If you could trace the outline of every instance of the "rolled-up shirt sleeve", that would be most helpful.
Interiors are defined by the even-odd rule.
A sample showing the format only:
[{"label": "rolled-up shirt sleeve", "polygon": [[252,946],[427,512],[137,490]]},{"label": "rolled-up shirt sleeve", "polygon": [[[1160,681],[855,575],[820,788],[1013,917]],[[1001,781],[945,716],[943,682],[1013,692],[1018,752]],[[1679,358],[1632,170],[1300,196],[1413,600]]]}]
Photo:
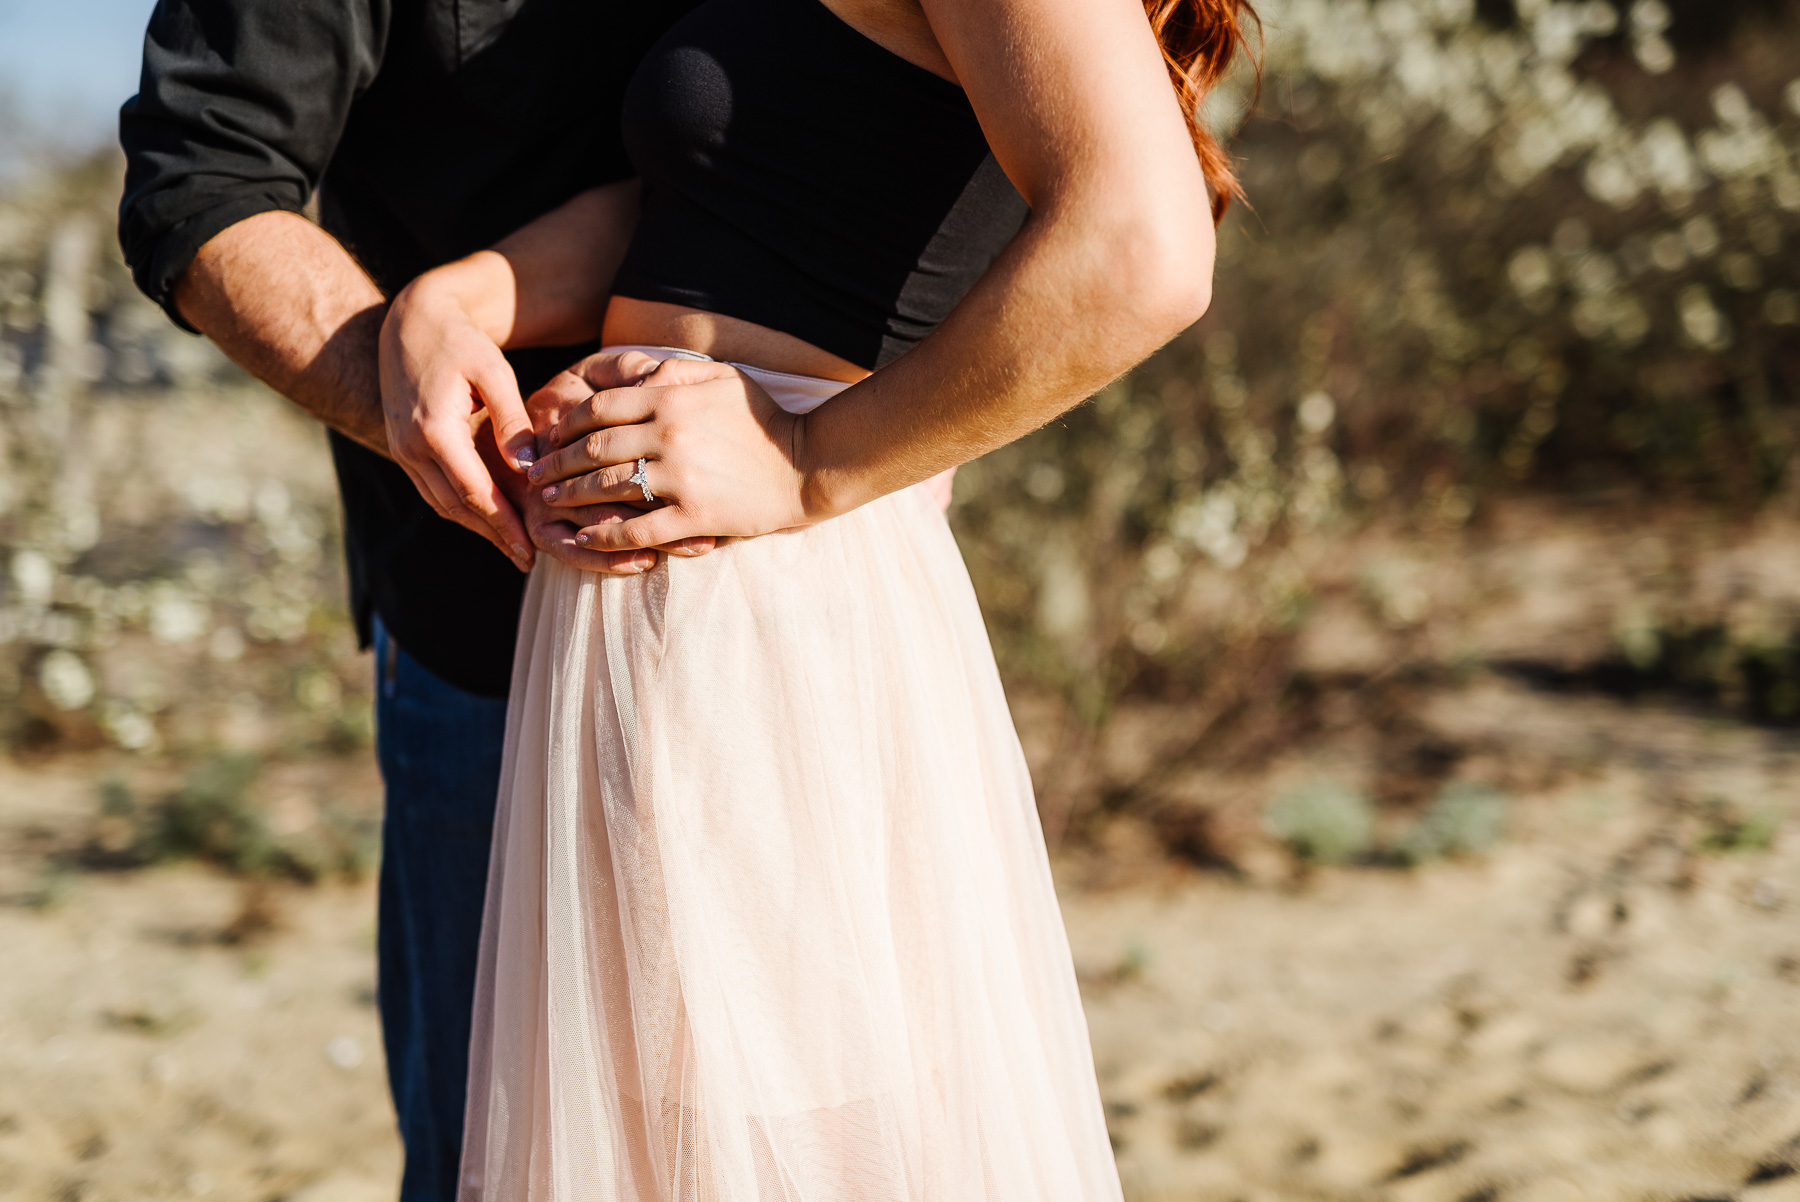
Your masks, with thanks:
[{"label": "rolled-up shirt sleeve", "polygon": [[175,307],[172,291],[202,245],[229,226],[264,211],[301,211],[329,163],[355,98],[373,81],[381,61],[387,26],[387,0],[158,0],[146,33],[140,91],[120,109],[120,137],[128,164],[119,218],[120,245],[138,286],[185,329],[192,329]]}]

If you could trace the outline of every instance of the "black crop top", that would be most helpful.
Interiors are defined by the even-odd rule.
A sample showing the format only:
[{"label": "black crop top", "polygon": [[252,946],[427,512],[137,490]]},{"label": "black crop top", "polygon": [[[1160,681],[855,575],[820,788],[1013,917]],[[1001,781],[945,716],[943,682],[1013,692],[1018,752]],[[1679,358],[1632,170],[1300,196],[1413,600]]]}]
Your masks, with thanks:
[{"label": "black crop top", "polygon": [[627,88],[622,116],[625,145],[643,180],[642,219],[614,285],[616,294],[725,314],[788,333],[871,370],[893,360],[935,328],[1018,231],[1028,207],[995,163],[962,89],[867,39],[816,0],[705,0],[654,45]]}]

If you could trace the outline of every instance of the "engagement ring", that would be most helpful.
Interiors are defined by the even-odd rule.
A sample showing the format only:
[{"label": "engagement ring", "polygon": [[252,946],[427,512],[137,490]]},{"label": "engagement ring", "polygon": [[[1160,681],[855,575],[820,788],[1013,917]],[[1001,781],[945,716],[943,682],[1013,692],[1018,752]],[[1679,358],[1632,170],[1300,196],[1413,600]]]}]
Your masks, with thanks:
[{"label": "engagement ring", "polygon": [[648,483],[645,472],[646,464],[646,459],[641,457],[636,460],[636,469],[633,475],[629,477],[629,482],[637,485],[641,489],[644,502],[653,502],[655,497]]}]

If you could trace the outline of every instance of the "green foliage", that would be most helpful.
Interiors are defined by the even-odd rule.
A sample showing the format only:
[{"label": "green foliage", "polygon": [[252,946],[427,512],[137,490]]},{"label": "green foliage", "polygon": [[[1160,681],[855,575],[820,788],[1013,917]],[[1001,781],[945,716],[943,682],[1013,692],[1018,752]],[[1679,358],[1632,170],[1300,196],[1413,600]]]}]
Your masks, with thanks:
[{"label": "green foliage", "polygon": [[[133,753],[193,755],[221,745],[304,751],[365,746],[365,670],[351,667],[331,465],[315,424],[253,382],[208,342],[182,333],[133,286],[112,236],[123,161],[111,151],[7,176],[0,188],[0,740],[36,753],[108,742]],[[60,481],[71,457],[120,487],[72,489]]]},{"label": "green foliage", "polygon": [[1321,864],[1338,864],[1357,859],[1370,850],[1374,829],[1374,811],[1368,797],[1329,780],[1318,780],[1288,791],[1275,798],[1264,815],[1268,832],[1287,843],[1302,859]]},{"label": "green foliage", "polygon": [[1702,815],[1703,829],[1698,844],[1701,851],[1714,854],[1728,854],[1762,851],[1772,847],[1784,815],[1775,805],[1747,808],[1723,799],[1713,799],[1704,806]]},{"label": "green foliage", "polygon": [[[1667,7],[1655,0],[1266,0],[1268,71],[1257,109],[1240,79],[1213,94],[1207,117],[1233,137],[1250,197],[1222,226],[1212,311],[1195,330],[1058,422],[962,471],[954,520],[1009,685],[1059,703],[1067,716],[1045,782],[1071,815],[1103,791],[1083,769],[1120,700],[1148,699],[1194,718],[1171,757],[1242,766],[1305,734],[1292,719],[1313,684],[1296,670],[1295,637],[1333,586],[1306,552],[1372,528],[1398,542],[1434,540],[1489,518],[1495,500],[1530,490],[1698,504],[1741,515],[1800,497],[1790,469],[1800,432],[1800,12],[1733,1]],[[137,295],[106,236],[120,165],[110,158],[43,175],[0,201],[0,468],[13,483],[0,514],[0,706],[21,747],[108,740],[139,755],[192,755],[222,745],[363,752],[372,728],[363,669],[348,662],[329,471],[311,428],[259,390],[240,392],[242,375]],[[102,814],[94,856],[112,864],[192,855],[244,873],[318,876],[371,863],[371,820],[324,810],[302,833],[272,831],[244,766],[204,766],[173,796],[140,806],[124,792]],[[1618,652],[1636,682],[1717,697],[1768,722],[1800,719],[1800,637],[1785,610],[1742,636],[1666,613],[1621,627]],[[54,400],[84,439],[126,410],[112,396],[154,403],[165,442],[95,441],[128,449],[95,470],[133,485],[87,495],[56,487],[66,448],[46,443],[25,419]],[[1426,623],[1431,598],[1399,577],[1368,589],[1371,619],[1396,636]],[[1478,850],[1480,806],[1461,803],[1409,834],[1419,855]],[[1293,838],[1325,855],[1366,855],[1371,835],[1313,839],[1333,823],[1309,816]],[[42,369],[50,344],[80,349],[79,377]],[[207,471],[158,447],[203,445],[220,452]]]},{"label": "green foliage", "polygon": [[1415,864],[1447,856],[1484,854],[1502,839],[1510,799],[1507,794],[1490,786],[1466,782],[1456,782],[1446,786],[1423,816],[1398,842],[1394,852],[1403,862]]},{"label": "green foliage", "polygon": [[[1706,510],[1729,519],[1796,505],[1800,488],[1789,467],[1800,444],[1800,31],[1800,11],[1721,3],[1704,39],[1678,37],[1661,3],[1532,0],[1477,7],[1457,0],[1268,0],[1268,68],[1255,110],[1244,79],[1216,93],[1209,111],[1238,153],[1251,204],[1233,207],[1221,229],[1212,309],[1194,330],[1061,421],[964,469],[954,521],[1008,680],[1062,700],[1072,718],[1052,777],[1075,771],[1120,702],[1144,699],[1198,716],[1180,754],[1211,763],[1253,764],[1295,736],[1294,705],[1314,685],[1295,670],[1294,637],[1333,582],[1324,548],[1374,531],[1425,560],[1520,496]],[[1704,693],[1764,721],[1800,718],[1800,628],[1785,610],[1725,656],[1688,654],[1700,641],[1668,628],[1622,643],[1622,659],[1646,688],[1705,681]],[[1368,600],[1371,617],[1398,642],[1431,619],[1432,597],[1402,581]]]},{"label": "green foliage", "polygon": [[237,871],[263,875],[278,868],[279,854],[262,815],[252,804],[249,791],[262,767],[256,758],[245,755],[221,755],[206,761],[191,772],[182,787],[170,795],[158,809],[145,831],[144,854],[150,859],[200,859]]},{"label": "green foliage", "polygon": [[43,911],[53,910],[66,901],[74,889],[75,877],[68,864],[59,858],[52,857],[43,863],[25,895],[25,902],[31,909]]},{"label": "green foliage", "polygon": [[86,858],[93,867],[134,867],[179,860],[198,860],[251,878],[283,878],[311,883],[334,875],[356,880],[374,868],[378,847],[374,820],[328,808],[296,831],[274,831],[254,788],[263,770],[257,757],[224,753],[197,764],[180,787],[152,805],[140,805],[123,782],[111,780],[102,785],[101,813]]},{"label": "green foliage", "polygon": [[367,750],[373,746],[375,733],[374,708],[371,703],[358,699],[341,706],[335,711],[322,742],[324,747],[336,754],[346,755]]},{"label": "green foliage", "polygon": [[[1181,623],[1178,600],[1195,575],[1267,575],[1288,542],[1376,519],[1439,532],[1478,519],[1485,499],[1520,487],[1623,488],[1747,509],[1781,493],[1800,430],[1800,86],[1800,21],[1744,31],[1723,60],[1674,65],[1650,17],[1594,3],[1520,4],[1517,21],[1496,29],[1464,4],[1434,0],[1292,0],[1264,7],[1272,29],[1264,101],[1234,139],[1253,207],[1236,206],[1222,228],[1212,311],[1199,327],[1090,405],[966,472],[957,520],[1010,670],[1061,688],[1102,694],[1079,708],[1096,715],[1136,682],[1206,670],[1211,655]],[[1269,578],[1245,623],[1275,634],[1304,613],[1305,590]],[[1229,88],[1214,107],[1234,110]]]}]

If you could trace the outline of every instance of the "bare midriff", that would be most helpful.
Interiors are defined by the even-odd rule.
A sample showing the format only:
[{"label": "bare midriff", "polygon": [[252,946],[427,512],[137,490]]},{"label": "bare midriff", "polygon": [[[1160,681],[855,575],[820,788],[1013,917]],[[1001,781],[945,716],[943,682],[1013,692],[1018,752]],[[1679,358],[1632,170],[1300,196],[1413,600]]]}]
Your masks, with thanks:
[{"label": "bare midriff", "polygon": [[853,383],[868,377],[870,371],[794,336],[749,321],[680,305],[616,296],[610,300],[603,327],[604,345],[655,345],[691,350],[717,360],[746,364],[769,370]]}]

